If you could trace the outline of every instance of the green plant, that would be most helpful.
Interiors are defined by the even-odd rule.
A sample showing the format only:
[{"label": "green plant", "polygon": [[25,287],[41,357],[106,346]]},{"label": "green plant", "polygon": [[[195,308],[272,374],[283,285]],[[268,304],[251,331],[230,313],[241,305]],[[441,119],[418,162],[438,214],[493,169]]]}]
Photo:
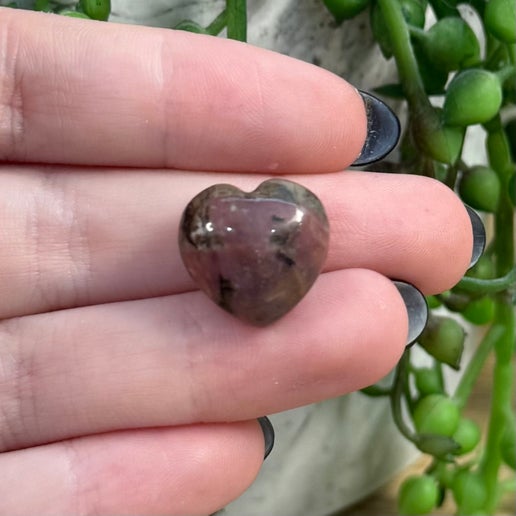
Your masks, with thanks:
[{"label": "green plant", "polygon": [[[388,389],[368,388],[365,393],[390,396],[395,421],[402,433],[420,449],[433,456],[434,460],[424,476],[410,479],[402,487],[399,494],[400,512],[408,514],[430,513],[439,502],[406,510],[407,503],[419,494],[424,500],[435,499],[426,494],[431,478],[444,493],[448,490],[453,494],[458,514],[493,514],[505,489],[514,489],[514,482],[501,482],[499,478],[500,465],[504,462],[514,470],[513,359],[515,337],[514,304],[515,278],[513,237],[515,164],[507,133],[501,121],[501,112],[504,107],[515,103],[513,84],[515,79],[514,2],[496,1],[492,2],[472,1],[471,5],[483,21],[486,34],[485,59],[480,61],[480,45],[473,31],[461,17],[455,2],[429,1],[438,21],[426,31],[412,24],[398,0],[371,1],[374,24],[381,25],[384,33],[379,43],[385,56],[392,55],[396,61],[400,83],[379,88],[384,93],[393,92],[407,101],[411,124],[403,139],[404,150],[398,170],[433,176],[458,191],[464,200],[475,208],[494,215],[494,236],[480,262],[450,291],[430,300],[434,308],[441,304],[471,323],[490,325],[471,361],[465,368],[456,392],[450,396],[445,390],[442,367],[460,368],[465,333],[458,321],[445,315],[431,315],[428,326],[417,343],[434,358],[433,368],[418,369],[411,366],[409,349],[398,365],[392,386]],[[487,357],[492,354],[494,358],[492,405],[484,449],[480,445],[480,431],[477,424],[460,416],[477,377]],[[464,129],[471,124],[484,124],[489,164],[469,167],[461,160]],[[440,83],[429,85],[425,79],[424,68],[429,66],[441,72]],[[444,101],[443,111],[436,109],[430,102],[429,95],[438,93]],[[465,464],[457,462],[456,457],[473,451],[473,458]],[[402,414],[402,405],[407,406],[414,429],[405,421]],[[457,71],[446,90],[439,91],[449,78],[452,71]],[[513,121],[507,124],[508,131],[514,125]],[[418,492],[418,481],[424,486]]]},{"label": "green plant", "polygon": [[[394,168],[401,172],[428,175],[457,190],[465,202],[493,217],[494,235],[483,257],[451,291],[428,298],[430,308],[455,312],[466,321],[487,325],[485,336],[463,371],[459,385],[454,393],[448,393],[443,377],[443,367],[460,368],[466,333],[463,326],[447,315],[431,314],[428,326],[417,343],[434,359],[432,367],[416,368],[411,362],[411,349],[407,350],[398,364],[391,387],[372,386],[363,390],[366,395],[389,397],[394,419],[401,433],[423,452],[434,457],[425,474],[408,478],[399,491],[400,514],[427,514],[441,503],[448,490],[454,497],[458,514],[493,514],[504,491],[516,487],[514,480],[501,482],[499,473],[502,463],[515,470],[515,416],[512,406],[514,382],[515,319],[514,304],[516,273],[514,265],[515,146],[516,120],[502,124],[501,113],[505,107],[516,103],[515,75],[516,33],[514,0],[468,0],[482,22],[486,40],[482,45],[461,13],[456,0],[325,0],[320,4],[333,14],[338,25],[369,8],[372,32],[384,56],[395,60],[399,78],[398,84],[378,85],[377,93],[405,99],[408,107],[409,122],[403,136],[401,158]],[[483,365],[490,354],[494,356],[492,401],[485,444],[481,446],[480,429],[476,423],[462,416],[462,412]],[[245,41],[247,30],[246,0],[227,0],[225,8],[205,27],[192,20],[184,20],[173,28],[217,36],[226,28],[228,38]],[[57,1],[35,0],[32,9],[107,21],[110,11],[110,0],[80,0],[73,9],[62,7]],[[467,166],[461,157],[467,125],[482,124],[486,134],[487,164]],[[427,9],[432,9],[438,21],[429,28],[424,29]],[[435,107],[429,96],[441,97],[443,109]],[[457,457],[470,453],[468,462],[458,462]],[[409,422],[403,414],[403,406],[408,409]]]},{"label": "green plant", "polygon": [[413,476],[406,479],[400,488],[398,504],[400,515],[419,515],[426,514],[436,507],[439,499],[439,486],[435,479],[428,475],[422,475],[420,476]]},{"label": "green plant", "polygon": [[[73,9],[57,0],[34,0],[32,4],[32,9],[37,11],[50,12],[66,16],[105,21],[108,19],[111,11],[111,0],[83,0],[77,1]],[[10,7],[17,7],[18,2],[15,1],[6,3]]]},{"label": "green plant", "polygon": [[[470,0],[470,4],[484,24],[486,39],[482,53],[479,40],[453,1],[429,0],[438,21],[423,31],[424,22],[401,0],[370,0],[372,31],[385,57],[396,61],[400,83],[379,86],[377,92],[407,100],[409,125],[403,137],[401,161],[395,165],[399,171],[432,176],[456,190],[466,203],[478,210],[494,214],[494,235],[483,257],[451,291],[430,298],[429,308],[445,307],[473,324],[489,325],[484,338],[466,367],[455,393],[449,395],[443,380],[443,367],[460,368],[466,332],[456,318],[432,313],[427,327],[417,342],[434,360],[433,367],[415,368],[411,363],[411,351],[407,350],[397,367],[392,385],[388,388],[373,386],[363,390],[365,394],[390,397],[394,418],[401,432],[421,450],[433,456],[434,460],[424,475],[407,479],[399,491],[400,514],[428,514],[443,501],[446,490],[452,493],[459,514],[493,514],[505,489],[515,489],[514,481],[500,482],[499,471],[502,463],[515,470],[514,447],[516,436],[513,407],[513,356],[515,347],[514,290],[516,280],[513,236],[515,184],[514,119],[502,126],[501,110],[515,102],[515,2],[510,0]],[[492,405],[484,448],[480,444],[480,429],[476,423],[461,416],[476,379],[489,355],[494,355]],[[465,129],[472,124],[483,124],[489,164],[468,167],[461,158]],[[438,95],[444,101],[442,110],[432,104],[429,95]],[[472,452],[469,462],[458,462],[457,457]],[[402,415],[402,406],[407,406],[412,425]],[[424,9],[428,2],[421,0],[413,2]]]}]

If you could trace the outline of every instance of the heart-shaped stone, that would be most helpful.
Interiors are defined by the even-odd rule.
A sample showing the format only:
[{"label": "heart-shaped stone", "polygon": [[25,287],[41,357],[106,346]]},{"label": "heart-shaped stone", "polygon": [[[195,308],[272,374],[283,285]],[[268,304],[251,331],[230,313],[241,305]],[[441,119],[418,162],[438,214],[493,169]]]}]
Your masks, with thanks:
[{"label": "heart-shaped stone", "polygon": [[186,268],[199,287],[217,304],[240,319],[257,326],[267,325],[281,317],[296,305],[308,291],[321,271],[327,254],[329,235],[329,223],[322,204],[314,194],[302,186],[283,179],[272,179],[264,182],[251,193],[244,192],[233,186],[226,184],[215,185],[199,193],[186,207],[180,224],[179,239],[180,252]]}]

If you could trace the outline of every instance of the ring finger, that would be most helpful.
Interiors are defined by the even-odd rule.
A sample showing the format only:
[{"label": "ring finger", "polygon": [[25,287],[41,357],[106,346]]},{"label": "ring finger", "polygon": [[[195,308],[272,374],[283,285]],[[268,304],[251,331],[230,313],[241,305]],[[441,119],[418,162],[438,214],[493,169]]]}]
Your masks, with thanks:
[{"label": "ring finger", "polygon": [[408,324],[406,306],[393,283],[377,273],[362,268],[324,273],[302,302],[281,320],[265,328],[256,328],[243,324],[218,308],[199,292],[191,292],[165,297],[93,306],[12,319],[0,323],[0,361],[3,365],[0,381],[0,429],[0,449],[9,450],[82,435],[122,429],[250,419],[343,394],[376,381],[393,367],[406,344]]}]

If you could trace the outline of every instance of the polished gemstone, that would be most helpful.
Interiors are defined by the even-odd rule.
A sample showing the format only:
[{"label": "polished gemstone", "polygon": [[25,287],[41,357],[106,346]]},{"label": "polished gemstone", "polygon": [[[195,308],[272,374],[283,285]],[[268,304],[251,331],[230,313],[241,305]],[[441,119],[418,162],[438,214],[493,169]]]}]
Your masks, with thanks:
[{"label": "polished gemstone", "polygon": [[327,254],[329,238],[329,225],[323,206],[314,194],[299,184],[282,179],[272,179],[264,182],[252,192],[248,193],[228,184],[215,185],[199,193],[186,207],[180,224],[179,245],[182,258],[188,271],[199,287],[217,304],[240,319],[254,325],[262,326],[272,323],[293,308],[308,291],[321,271]]}]

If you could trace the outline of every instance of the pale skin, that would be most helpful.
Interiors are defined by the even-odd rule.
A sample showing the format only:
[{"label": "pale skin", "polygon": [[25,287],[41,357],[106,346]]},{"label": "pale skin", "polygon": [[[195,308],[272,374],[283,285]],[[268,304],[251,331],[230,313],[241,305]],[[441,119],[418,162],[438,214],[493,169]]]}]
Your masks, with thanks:
[{"label": "pale skin", "polygon": [[[238,496],[251,484],[262,464],[264,443],[257,417],[344,394],[375,382],[391,370],[405,347],[408,313],[390,277],[410,282],[428,295],[453,287],[468,267],[472,248],[471,223],[461,201],[440,183],[417,176],[344,172],[360,152],[366,136],[366,120],[362,100],[350,83],[314,66],[235,42],[170,31],[69,19],[0,8],[0,374],[0,514],[101,514],[190,515],[211,513]],[[196,289],[179,258],[177,228],[182,209],[197,192],[215,183],[228,182],[248,191],[276,173],[311,188],[325,205],[331,225],[331,243],[325,270],[304,300],[288,315],[268,328],[247,327],[218,308]]]}]

